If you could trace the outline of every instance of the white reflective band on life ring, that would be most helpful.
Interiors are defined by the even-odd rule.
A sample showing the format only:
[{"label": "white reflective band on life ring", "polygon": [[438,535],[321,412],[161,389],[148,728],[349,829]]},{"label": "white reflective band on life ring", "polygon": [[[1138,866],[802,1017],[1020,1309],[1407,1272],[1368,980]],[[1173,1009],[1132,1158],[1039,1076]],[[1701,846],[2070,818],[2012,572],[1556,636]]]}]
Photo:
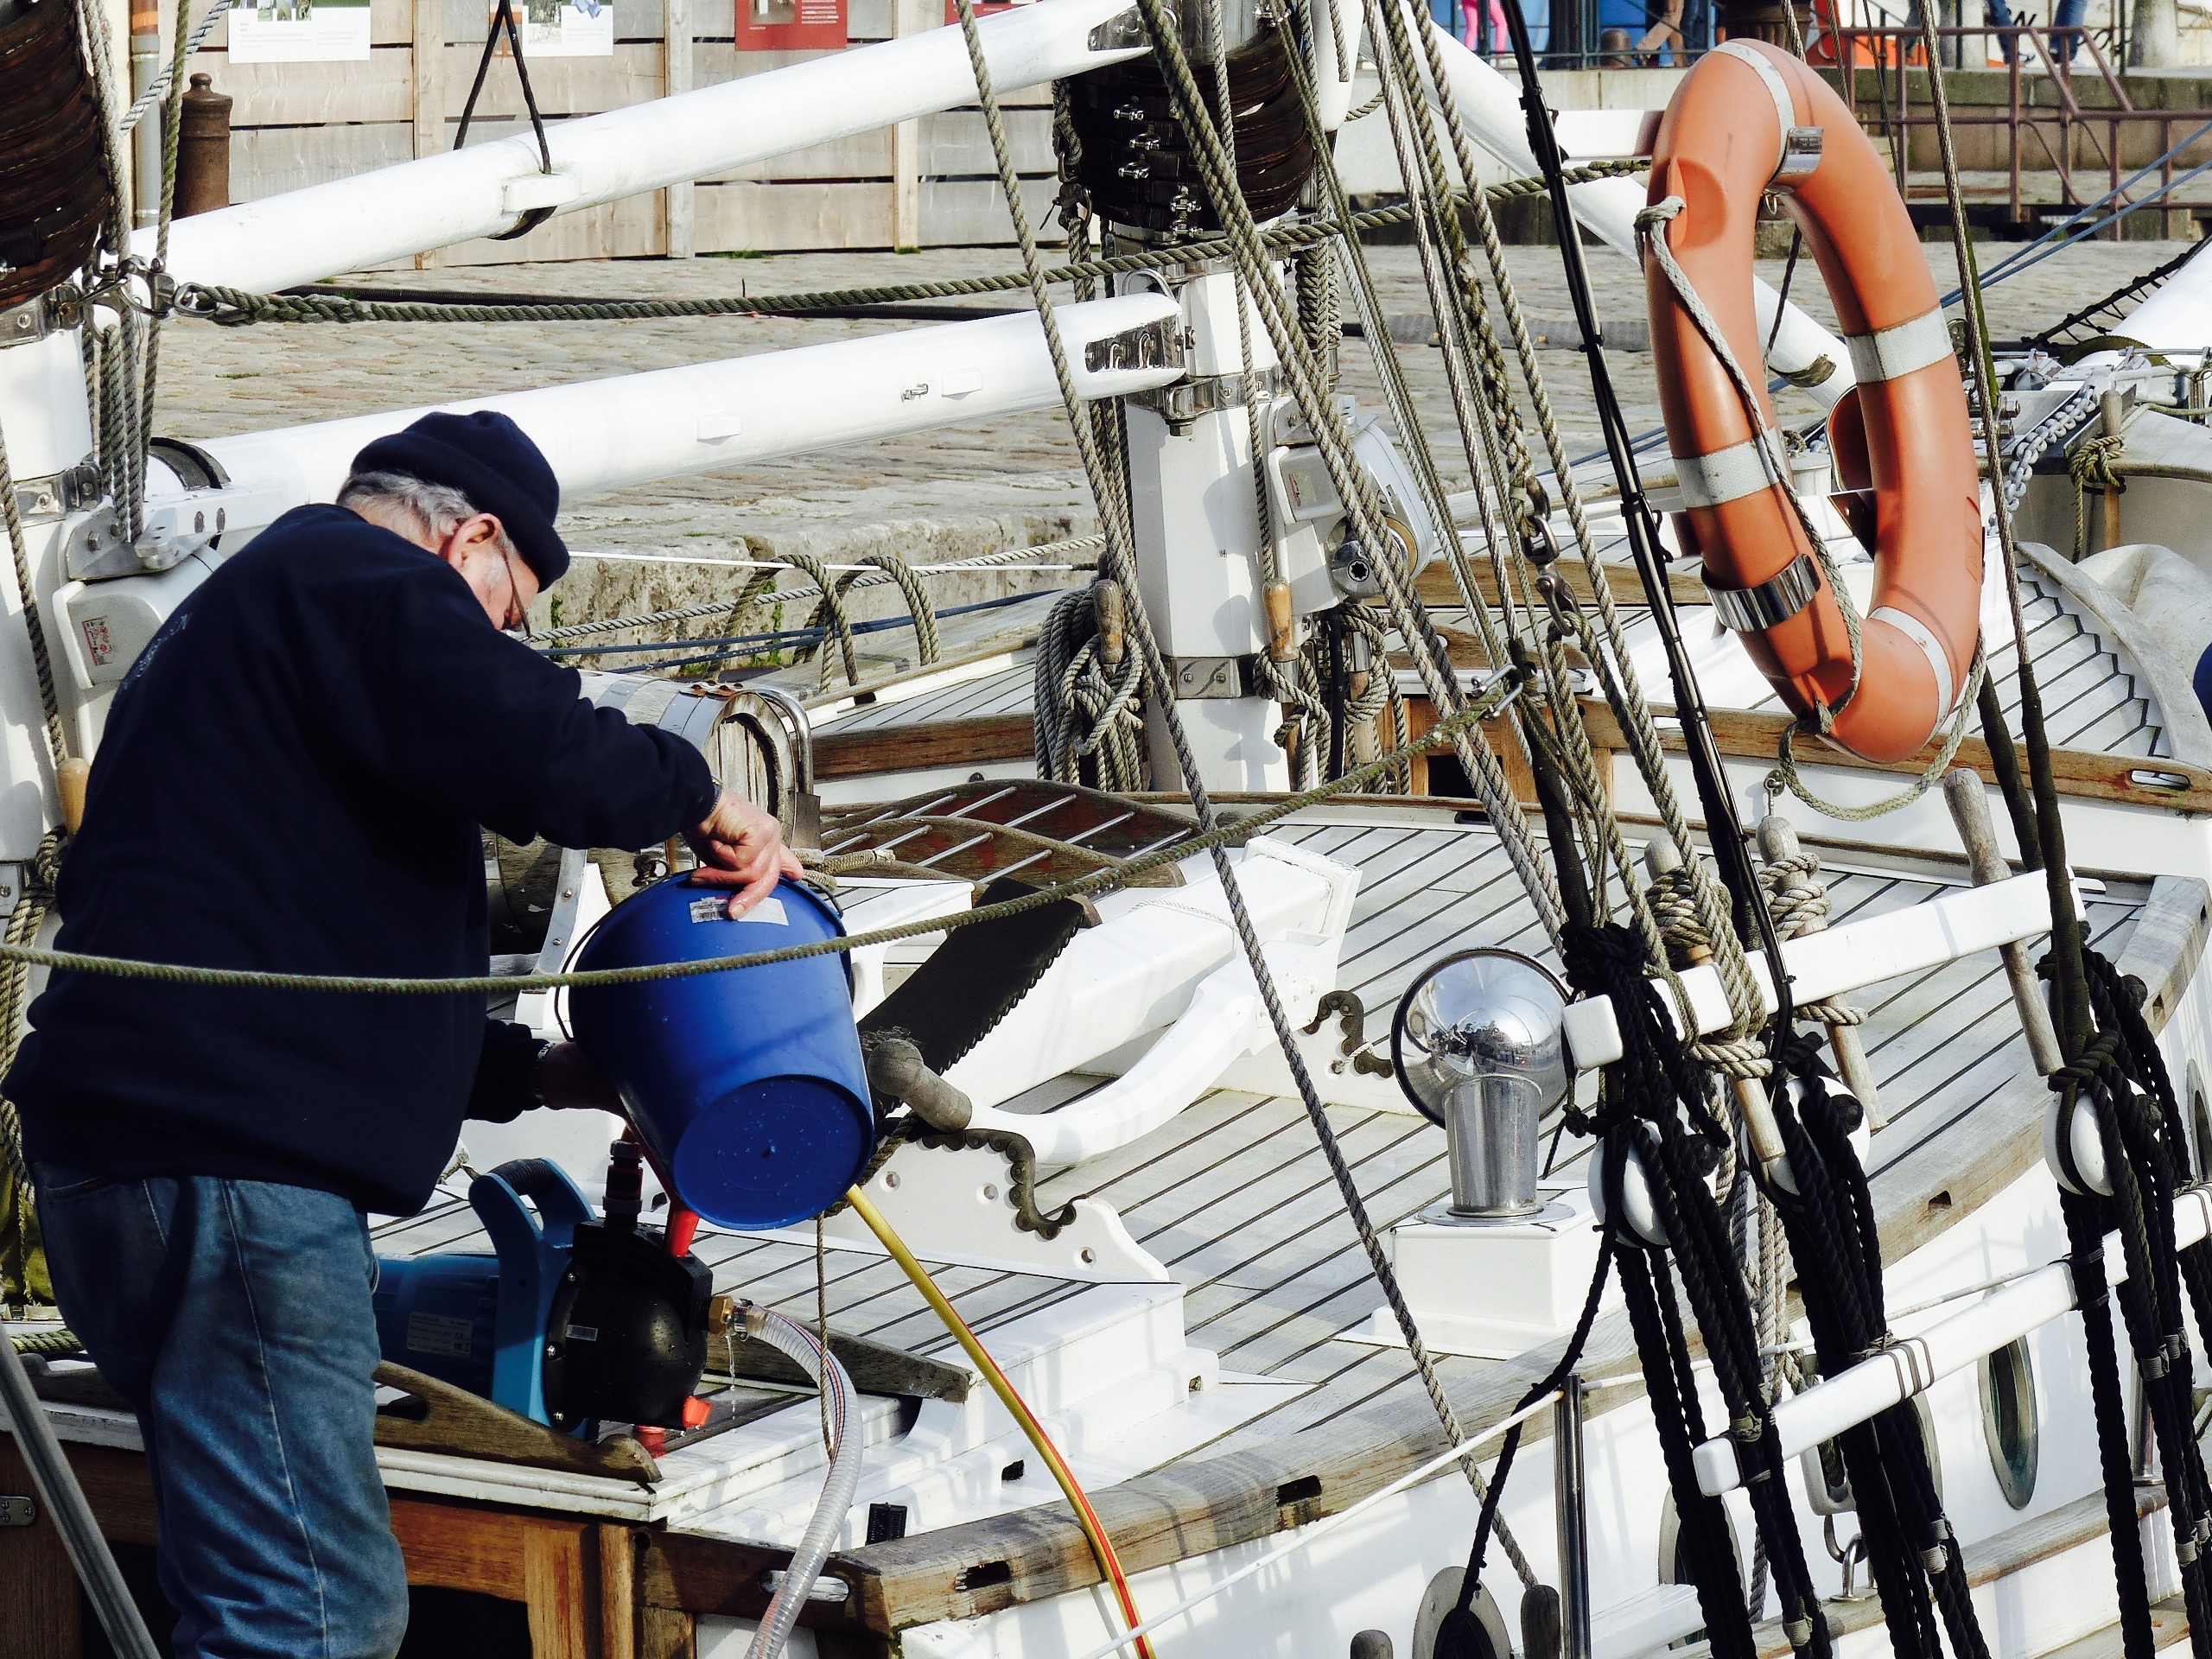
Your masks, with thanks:
[{"label": "white reflective band on life ring", "polygon": [[1948,361],[1955,356],[1948,324],[1939,307],[1907,321],[1867,334],[1845,336],[1857,380],[1862,384],[1896,379],[1936,363]]},{"label": "white reflective band on life ring", "polygon": [[1955,694],[1948,656],[1930,630],[1917,618],[1892,607],[1878,607],[1870,613],[1868,620],[1884,621],[1903,632],[1922,649],[1934,672],[1939,693],[1938,705],[1942,716],[1952,713]]},{"label": "white reflective band on life ring", "polygon": [[1731,41],[1714,48],[1708,55],[1726,55],[1749,65],[1758,73],[1774,103],[1780,126],[1776,170],[1780,171],[1789,156],[1789,133],[1798,125],[1792,95],[1770,60],[1743,42]]},{"label": "white reflective band on life ring", "polygon": [[1759,441],[1755,438],[1707,455],[1676,459],[1677,479],[1685,506],[1710,509],[1773,489],[1777,483]]}]

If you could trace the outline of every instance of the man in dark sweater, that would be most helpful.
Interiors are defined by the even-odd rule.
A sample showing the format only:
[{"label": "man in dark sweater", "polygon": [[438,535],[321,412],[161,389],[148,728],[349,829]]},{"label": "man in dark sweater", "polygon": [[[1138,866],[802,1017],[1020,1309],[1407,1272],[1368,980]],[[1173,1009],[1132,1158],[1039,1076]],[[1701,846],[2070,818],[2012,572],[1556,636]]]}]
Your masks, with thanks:
[{"label": "man in dark sweater", "polygon": [[[508,635],[569,561],[554,526],[558,483],[533,443],[502,415],[432,415],[360,454],[338,505],[294,510],[217,570],[154,637],[119,687],[92,774],[86,818],[60,873],[61,949],[213,967],[408,977],[484,974],[489,963],[481,825],[512,840],[638,849],[684,833],[738,913],[798,868],[770,816],[717,785],[696,749],[582,701],[578,677]],[[487,1018],[482,995],[354,995],[172,986],[58,972],[30,1011],[34,1028],[4,1085],[22,1112],[54,1284],[69,1325],[139,1415],[157,1503],[162,1587],[180,1614],[175,1652],[200,1659],[389,1659],[406,1627],[407,1587],[373,1454],[373,1264],[365,1215],[419,1210],[452,1154],[464,1116],[505,1120],[532,1106],[614,1105],[611,1088],[581,1052]]]}]

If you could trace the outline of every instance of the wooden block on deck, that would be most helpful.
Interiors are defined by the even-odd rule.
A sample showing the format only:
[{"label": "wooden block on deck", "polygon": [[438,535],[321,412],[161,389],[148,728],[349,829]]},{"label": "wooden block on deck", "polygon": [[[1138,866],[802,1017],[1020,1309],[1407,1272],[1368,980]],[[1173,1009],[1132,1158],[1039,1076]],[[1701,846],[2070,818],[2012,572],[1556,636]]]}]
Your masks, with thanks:
[{"label": "wooden block on deck", "polygon": [[62,1538],[37,1495],[27,1466],[10,1440],[0,1446],[0,1496],[25,1499],[33,1506],[34,1518],[29,1525],[0,1527],[0,1605],[8,1615],[0,1621],[0,1659],[75,1659],[81,1647],[80,1600],[77,1579]]},{"label": "wooden block on deck", "polygon": [[[672,1644],[674,1621],[644,1619],[638,1587],[640,1534],[626,1525],[393,1494],[391,1516],[411,1585],[467,1591],[526,1605],[536,1659],[688,1659],[690,1647]],[[0,1622],[0,1659],[73,1659],[82,1645],[77,1580],[60,1540],[42,1515],[29,1529],[0,1528],[0,1599],[10,1617]],[[105,1535],[112,1541],[151,1545],[157,1542],[152,1496],[140,1453],[73,1444],[67,1453]],[[0,1495],[30,1494],[35,1490],[10,1438],[0,1433]],[[642,1633],[650,1621],[659,1647],[643,1646]]]}]

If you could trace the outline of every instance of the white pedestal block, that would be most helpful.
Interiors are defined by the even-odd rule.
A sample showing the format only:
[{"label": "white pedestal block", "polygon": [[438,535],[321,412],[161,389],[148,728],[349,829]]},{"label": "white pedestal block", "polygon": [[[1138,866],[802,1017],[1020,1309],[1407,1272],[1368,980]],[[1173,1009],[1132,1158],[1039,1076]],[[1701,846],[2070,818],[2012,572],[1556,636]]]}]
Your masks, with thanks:
[{"label": "white pedestal block", "polygon": [[[1391,1230],[1389,1246],[1402,1292],[1425,1344],[1431,1351],[1490,1358],[1511,1357],[1571,1331],[1579,1317],[1599,1255],[1600,1234],[1586,1195],[1577,1189],[1548,1191],[1545,1208],[1527,1217],[1501,1221],[1466,1221],[1452,1217],[1446,1199]],[[1387,1306],[1344,1336],[1344,1339],[1402,1347],[1405,1338]],[[1608,1305],[1618,1297],[1609,1287]]]}]

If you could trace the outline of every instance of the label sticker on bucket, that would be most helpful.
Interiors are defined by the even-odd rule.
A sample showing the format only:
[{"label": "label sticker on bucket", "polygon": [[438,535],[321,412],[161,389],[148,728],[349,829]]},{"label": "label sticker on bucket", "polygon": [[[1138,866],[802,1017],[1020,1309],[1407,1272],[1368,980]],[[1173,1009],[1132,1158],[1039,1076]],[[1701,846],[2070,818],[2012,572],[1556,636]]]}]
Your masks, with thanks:
[{"label": "label sticker on bucket", "polygon": [[[736,920],[788,926],[788,916],[782,899],[772,897],[761,900]],[[727,914],[727,899],[720,897],[703,897],[692,901],[688,909],[692,923],[707,923],[724,918]]]}]

